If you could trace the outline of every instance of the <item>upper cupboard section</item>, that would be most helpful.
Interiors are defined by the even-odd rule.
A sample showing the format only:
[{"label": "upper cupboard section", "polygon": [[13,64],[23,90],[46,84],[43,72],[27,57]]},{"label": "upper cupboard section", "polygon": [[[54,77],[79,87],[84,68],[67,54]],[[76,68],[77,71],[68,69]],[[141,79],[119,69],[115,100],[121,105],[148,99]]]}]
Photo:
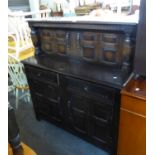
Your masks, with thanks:
[{"label": "upper cupboard section", "polygon": [[115,33],[111,31],[103,31],[75,30],[64,29],[42,28],[38,28],[37,33],[38,34],[39,46],[42,52],[49,54],[55,54],[67,56],[84,60],[85,61],[96,63],[100,63],[109,66],[114,66],[120,68],[124,67],[128,67],[129,68],[132,63],[132,58],[134,54],[135,43],[134,42],[133,38],[130,37],[130,35],[124,33],[118,32]]}]

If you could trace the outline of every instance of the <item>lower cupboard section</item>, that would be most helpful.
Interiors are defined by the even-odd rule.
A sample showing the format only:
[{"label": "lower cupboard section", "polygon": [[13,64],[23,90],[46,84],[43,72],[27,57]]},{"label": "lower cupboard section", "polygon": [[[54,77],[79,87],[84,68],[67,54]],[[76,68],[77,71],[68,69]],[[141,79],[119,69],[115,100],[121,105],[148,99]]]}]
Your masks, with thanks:
[{"label": "lower cupboard section", "polygon": [[51,81],[49,79],[44,81],[45,77],[43,75],[48,74],[44,69],[44,74],[39,73],[39,78],[33,77],[35,76],[30,76],[35,69],[34,67],[31,72],[31,68],[27,69],[25,66],[28,76],[28,80],[35,113],[38,120],[44,119],[84,139],[91,143],[96,145],[109,152],[109,155],[116,155],[117,149],[118,120],[119,110],[119,106],[120,90],[98,84],[96,84],[82,80],[67,77],[56,73],[58,75],[54,75],[54,73],[50,74],[52,78],[58,78]]}]

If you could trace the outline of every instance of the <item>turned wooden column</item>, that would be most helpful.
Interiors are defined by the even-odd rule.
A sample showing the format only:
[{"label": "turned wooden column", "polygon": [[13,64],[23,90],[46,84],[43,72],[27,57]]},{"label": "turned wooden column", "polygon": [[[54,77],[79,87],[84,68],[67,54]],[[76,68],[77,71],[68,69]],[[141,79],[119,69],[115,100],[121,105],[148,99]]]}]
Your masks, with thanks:
[{"label": "turned wooden column", "polygon": [[122,50],[123,54],[123,56],[122,60],[123,58],[122,71],[127,73],[130,72],[132,65],[131,67],[131,63],[132,53],[131,54],[133,46],[132,43],[130,36],[130,34],[126,33],[125,36],[123,46],[123,52]]}]

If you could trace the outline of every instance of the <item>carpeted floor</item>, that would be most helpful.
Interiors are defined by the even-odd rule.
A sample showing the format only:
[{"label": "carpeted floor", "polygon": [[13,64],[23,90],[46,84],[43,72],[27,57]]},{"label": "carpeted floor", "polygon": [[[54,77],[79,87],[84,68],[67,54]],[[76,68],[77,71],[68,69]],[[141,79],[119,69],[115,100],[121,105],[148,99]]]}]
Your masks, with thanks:
[{"label": "carpeted floor", "polygon": [[[91,144],[79,138],[60,128],[56,127],[56,126],[45,121],[36,121],[34,113],[32,103],[25,103],[24,101],[20,101],[19,107],[17,111],[16,112],[17,121],[19,125],[21,138],[23,142],[30,146],[32,148],[36,151],[37,155],[107,155],[109,154]],[[9,94],[9,100],[10,104],[14,107],[15,103],[15,98],[13,94]]]}]

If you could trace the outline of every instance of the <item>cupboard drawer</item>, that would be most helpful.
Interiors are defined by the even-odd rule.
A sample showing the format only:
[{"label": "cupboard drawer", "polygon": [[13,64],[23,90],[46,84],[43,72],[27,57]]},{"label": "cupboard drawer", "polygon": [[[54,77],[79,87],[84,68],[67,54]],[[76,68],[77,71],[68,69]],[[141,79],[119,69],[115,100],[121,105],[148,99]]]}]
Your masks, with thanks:
[{"label": "cupboard drawer", "polygon": [[102,102],[108,104],[112,104],[110,105],[114,104],[115,95],[115,91],[112,89],[108,87],[96,85],[89,82],[87,82],[77,79],[67,77],[66,82],[67,88],[70,89],[70,88],[75,90],[76,91],[81,91],[79,92],[84,93],[88,95],[89,95],[90,99],[91,97],[95,97],[99,100],[102,100]]},{"label": "cupboard drawer", "polygon": [[141,115],[146,116],[146,104],[145,100],[134,98],[136,97],[133,97],[126,95],[123,94],[121,97],[121,108],[125,109],[131,112],[136,113]]},{"label": "cupboard drawer", "polygon": [[48,98],[55,99],[53,100],[58,100],[59,94],[58,88],[57,86],[46,84],[48,83],[38,81],[33,79],[34,80],[30,79],[28,81],[30,86],[31,87],[29,88],[35,92],[37,92]]},{"label": "cupboard drawer", "polygon": [[58,84],[58,74],[52,72],[37,68],[33,67],[25,67],[26,72],[29,79],[33,79],[31,78],[36,79],[43,81],[47,81],[45,82],[50,83]]}]

